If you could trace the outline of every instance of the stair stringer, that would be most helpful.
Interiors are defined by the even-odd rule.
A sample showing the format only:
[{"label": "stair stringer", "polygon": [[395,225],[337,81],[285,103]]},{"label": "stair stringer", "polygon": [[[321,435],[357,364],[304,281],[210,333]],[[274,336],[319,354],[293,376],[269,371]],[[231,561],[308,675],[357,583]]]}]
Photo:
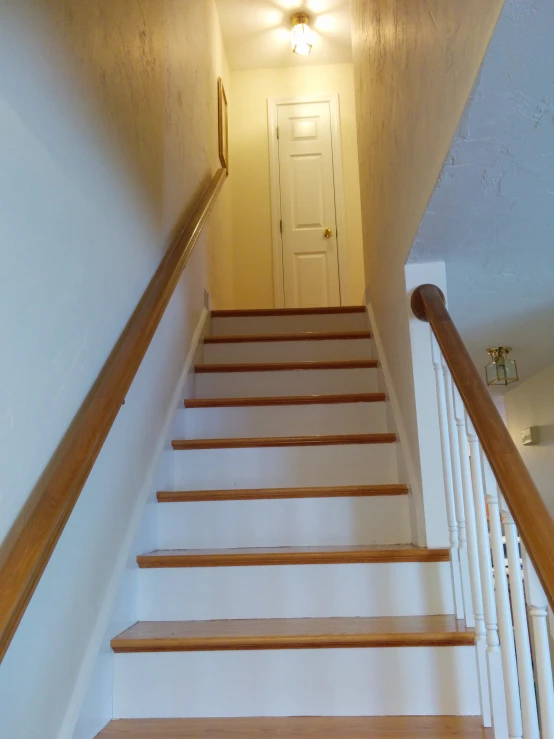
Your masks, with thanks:
[{"label": "stair stringer", "polygon": [[[149,472],[137,497],[134,512],[116,565],[94,630],[90,637],[86,655],[57,739],[92,739],[112,717],[114,662],[114,656],[109,645],[110,639],[123,628],[137,620],[138,588],[138,569],[135,561],[138,554],[155,549],[157,545],[157,507],[156,490],[173,484],[174,466],[174,456],[171,444],[183,398],[186,394],[194,393],[194,365],[203,359],[203,337],[210,332],[210,311],[206,306],[200,314],[182,371],[167,409],[163,430],[153,454]],[[109,716],[104,715],[109,705]]]},{"label": "stair stringer", "polygon": [[398,434],[399,442],[396,446],[396,452],[398,479],[407,481],[410,488],[409,500],[410,504],[410,517],[413,543],[422,547],[426,547],[425,522],[423,512],[421,481],[406,441],[406,433],[398,400],[393,384],[375,316],[370,303],[366,303],[366,308],[371,330],[374,349],[371,356],[378,357],[377,380],[377,392],[386,392],[385,410],[387,431]]}]

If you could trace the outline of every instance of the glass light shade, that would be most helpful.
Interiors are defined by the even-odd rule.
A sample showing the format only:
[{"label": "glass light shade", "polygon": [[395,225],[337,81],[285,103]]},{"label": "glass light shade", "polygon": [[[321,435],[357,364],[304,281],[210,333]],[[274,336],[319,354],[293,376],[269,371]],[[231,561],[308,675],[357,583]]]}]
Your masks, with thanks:
[{"label": "glass light shade", "polygon": [[313,43],[312,32],[308,22],[308,18],[304,13],[299,13],[292,17],[292,49],[294,53],[301,55],[308,55],[311,51]]},{"label": "glass light shade", "polygon": [[512,383],[518,381],[517,366],[515,360],[507,358],[507,354],[512,350],[508,347],[495,347],[486,350],[492,361],[485,367],[486,375],[486,381],[489,386],[498,385],[507,385]]}]

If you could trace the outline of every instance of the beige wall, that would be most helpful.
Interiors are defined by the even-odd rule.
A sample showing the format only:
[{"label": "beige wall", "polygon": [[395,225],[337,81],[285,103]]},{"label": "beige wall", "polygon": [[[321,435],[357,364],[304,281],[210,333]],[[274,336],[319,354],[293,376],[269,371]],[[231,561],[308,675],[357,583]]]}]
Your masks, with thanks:
[{"label": "beige wall", "polygon": [[[214,0],[40,0],[0,1],[0,418],[0,542],[6,536],[103,365],[179,227],[219,166],[217,140],[217,75],[229,76]],[[129,542],[168,414],[177,406],[173,398],[204,304],[204,288],[210,286],[219,305],[229,305],[231,264],[228,184],[199,241],[132,386],[0,668],[0,737],[35,739],[72,736],[72,727],[104,629],[102,623],[128,555]],[[109,650],[104,649],[105,687],[98,694],[108,707],[95,727],[89,723],[86,736],[94,736],[111,715]],[[125,607],[132,608],[135,598],[129,592]]]},{"label": "beige wall", "polygon": [[360,167],[360,185],[363,196],[363,228],[366,283],[401,412],[411,457],[419,461],[413,378],[409,354],[410,342],[404,268],[410,249],[500,12],[504,0],[429,0],[425,2],[410,0],[353,0],[353,39]]},{"label": "beige wall", "polygon": [[348,258],[347,293],[345,302],[361,304],[364,288],[358,165],[354,95],[353,65],[349,64],[331,65],[231,72],[230,119],[230,166],[232,189],[234,274],[234,302],[237,307],[265,308],[274,307],[269,172],[269,149],[267,119],[267,98],[338,92],[340,100]]},{"label": "beige wall", "polygon": [[[552,516],[554,516],[554,364],[518,386],[504,396],[508,428],[520,453],[549,509]],[[539,426],[540,444],[531,446],[524,446],[521,441],[521,431],[531,426]]]}]

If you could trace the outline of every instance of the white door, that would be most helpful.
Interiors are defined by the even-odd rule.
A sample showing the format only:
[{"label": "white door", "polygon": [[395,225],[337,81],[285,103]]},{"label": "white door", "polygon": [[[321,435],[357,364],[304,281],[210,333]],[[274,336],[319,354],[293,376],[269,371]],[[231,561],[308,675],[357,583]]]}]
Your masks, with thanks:
[{"label": "white door", "polygon": [[336,306],[340,305],[339,268],[337,242],[330,102],[278,104],[278,138],[282,244],[285,307],[294,308]]}]

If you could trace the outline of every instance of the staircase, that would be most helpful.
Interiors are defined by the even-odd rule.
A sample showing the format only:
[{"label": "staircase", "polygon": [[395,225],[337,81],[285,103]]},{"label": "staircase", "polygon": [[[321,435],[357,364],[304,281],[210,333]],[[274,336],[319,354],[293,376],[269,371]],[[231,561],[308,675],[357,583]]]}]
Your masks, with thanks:
[{"label": "staircase", "polygon": [[194,397],[187,398],[176,419],[173,489],[158,492],[158,550],[138,556],[141,620],[114,638],[114,721],[100,733],[101,739],[264,737],[489,737],[491,732],[482,729],[473,632],[454,616],[448,549],[426,549],[413,546],[410,491],[402,476],[397,436],[388,425],[390,416],[364,308],[214,312],[201,363],[196,366]]}]

